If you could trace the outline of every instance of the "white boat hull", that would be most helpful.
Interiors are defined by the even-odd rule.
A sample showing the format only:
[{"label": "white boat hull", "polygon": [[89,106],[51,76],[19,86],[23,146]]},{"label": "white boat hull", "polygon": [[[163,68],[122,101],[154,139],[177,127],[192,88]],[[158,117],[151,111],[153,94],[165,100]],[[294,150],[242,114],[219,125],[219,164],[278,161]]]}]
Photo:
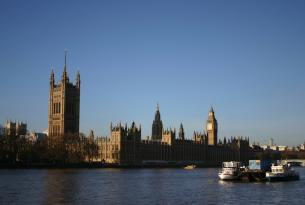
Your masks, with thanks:
[{"label": "white boat hull", "polygon": [[266,173],[266,179],[271,182],[278,181],[288,181],[299,180],[299,175],[295,173],[293,174],[278,174]]},{"label": "white boat hull", "polygon": [[220,173],[218,175],[221,180],[235,180],[239,179],[240,175],[232,175]]},{"label": "white boat hull", "polygon": [[223,162],[223,165],[221,170],[218,174],[219,178],[222,180],[235,180],[239,179],[240,175],[241,175],[240,168],[240,163],[238,162],[231,161],[229,162]]},{"label": "white boat hull", "polygon": [[274,181],[284,181],[299,180],[299,174],[291,168],[290,164],[278,165],[274,165],[274,163],[271,167],[271,172],[266,172],[266,179],[271,182]]}]

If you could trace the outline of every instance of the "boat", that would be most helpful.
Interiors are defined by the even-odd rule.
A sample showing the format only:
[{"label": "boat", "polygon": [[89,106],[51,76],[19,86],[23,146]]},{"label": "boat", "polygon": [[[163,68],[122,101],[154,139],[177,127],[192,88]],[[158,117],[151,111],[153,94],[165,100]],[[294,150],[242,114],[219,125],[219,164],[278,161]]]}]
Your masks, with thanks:
[{"label": "boat", "polygon": [[196,167],[196,165],[188,165],[184,167],[184,169],[189,170],[195,169]]},{"label": "boat", "polygon": [[238,180],[241,176],[242,172],[241,174],[240,166],[240,162],[232,161],[228,162],[223,162],[221,171],[218,174],[219,178],[222,180]]},{"label": "boat", "polygon": [[274,181],[284,181],[299,180],[299,173],[294,170],[289,163],[287,164],[282,164],[276,165],[278,164],[272,164],[271,168],[271,172],[266,172],[266,179],[271,182]]}]

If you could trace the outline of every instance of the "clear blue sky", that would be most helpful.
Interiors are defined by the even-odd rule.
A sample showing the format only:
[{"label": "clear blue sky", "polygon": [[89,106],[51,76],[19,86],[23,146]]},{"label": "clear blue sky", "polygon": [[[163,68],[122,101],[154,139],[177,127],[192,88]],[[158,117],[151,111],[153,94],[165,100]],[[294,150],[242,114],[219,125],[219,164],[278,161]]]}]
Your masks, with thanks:
[{"label": "clear blue sky", "polygon": [[219,1],[142,1],[25,1],[1,0],[0,5],[0,120],[1,124],[7,119],[28,121],[29,130],[42,131],[47,128],[49,74],[52,66],[58,81],[64,65],[64,50],[68,48],[68,74],[73,81],[78,68],[81,74],[81,113],[80,126],[82,132],[87,133],[89,129],[93,129],[97,135],[109,135],[108,129],[110,122],[134,122],[142,124],[142,138],[150,134],[157,102],[160,102],[161,116],[165,127],[178,127],[181,121],[184,125],[187,136],[191,137],[194,130],[201,131],[206,120],[209,107],[214,106],[219,125],[219,136],[249,136],[251,141],[260,140],[263,144],[272,136],[277,144],[297,145],[304,142],[305,136],[305,0]]}]

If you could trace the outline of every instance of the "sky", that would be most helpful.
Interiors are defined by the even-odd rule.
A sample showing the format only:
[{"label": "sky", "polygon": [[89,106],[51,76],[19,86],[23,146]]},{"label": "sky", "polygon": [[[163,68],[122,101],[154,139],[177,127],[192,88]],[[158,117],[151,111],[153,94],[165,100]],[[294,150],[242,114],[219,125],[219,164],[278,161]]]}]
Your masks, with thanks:
[{"label": "sky", "polygon": [[305,142],[305,0],[286,0],[228,1],[224,0],[198,1],[163,0],[119,1],[59,1],[32,1],[1,0],[0,7],[0,120],[2,124],[7,120],[27,121],[29,130],[39,132],[46,130],[48,125],[48,108],[49,76],[53,67],[56,81],[59,81],[64,65],[64,49],[68,50],[67,69],[71,81],[75,80],[77,69],[81,75],[80,130],[87,134],[91,128],[97,136],[109,136],[109,123],[126,122],[130,125],[134,121],[142,126],[142,139],[151,134],[151,127],[158,102],[164,127],[178,128],[182,122],[187,136],[191,139],[193,131],[203,131],[210,106],[214,107],[219,126],[219,137],[242,136],[250,137],[250,142],[257,141],[265,144],[272,137],[277,145],[295,145]]}]

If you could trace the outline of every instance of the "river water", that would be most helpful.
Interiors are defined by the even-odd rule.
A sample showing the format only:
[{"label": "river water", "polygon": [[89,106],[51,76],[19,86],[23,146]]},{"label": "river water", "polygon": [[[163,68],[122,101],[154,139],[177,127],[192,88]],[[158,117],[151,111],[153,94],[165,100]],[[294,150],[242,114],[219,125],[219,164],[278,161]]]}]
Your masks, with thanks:
[{"label": "river water", "polygon": [[298,168],[301,177],[300,181],[268,183],[248,183],[226,182],[219,181],[217,176],[218,168],[199,168],[194,170],[174,169],[50,169],[32,170],[28,169],[10,170],[0,170],[0,204],[139,204],[241,204],[305,204],[305,168]]}]

